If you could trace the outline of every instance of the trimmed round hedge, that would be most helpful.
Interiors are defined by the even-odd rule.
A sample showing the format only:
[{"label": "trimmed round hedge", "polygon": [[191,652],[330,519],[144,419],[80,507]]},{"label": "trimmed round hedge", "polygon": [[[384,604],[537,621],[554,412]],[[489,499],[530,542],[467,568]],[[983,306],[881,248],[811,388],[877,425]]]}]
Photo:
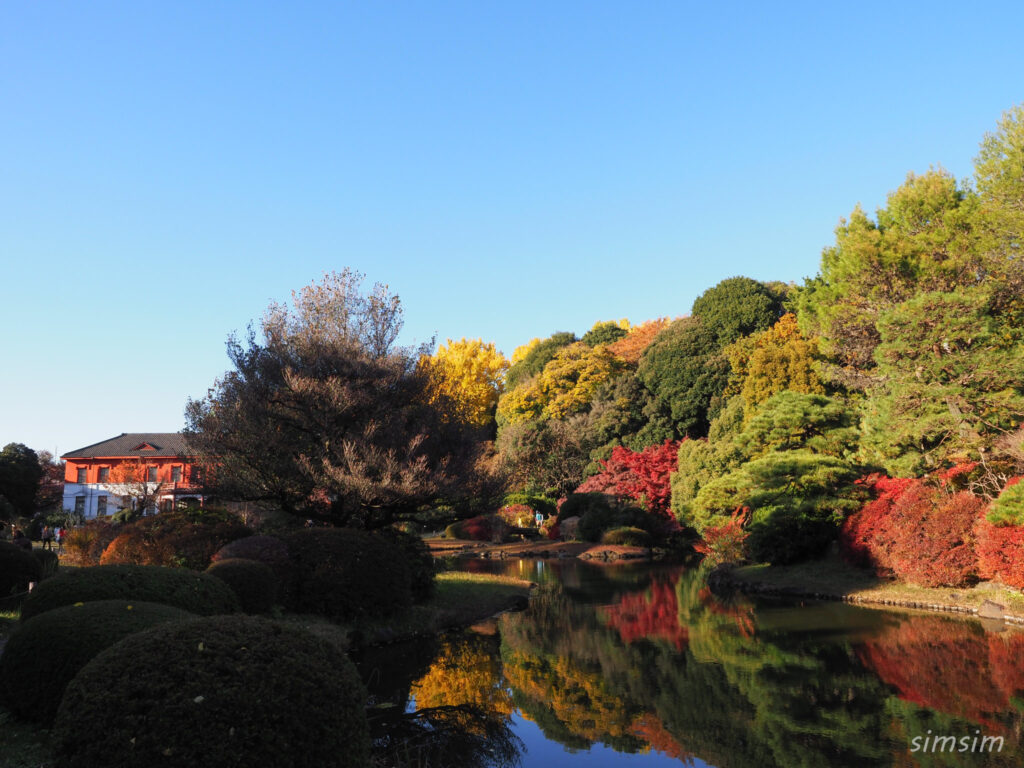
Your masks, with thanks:
[{"label": "trimmed round hedge", "polygon": [[611,545],[617,545],[643,547],[650,547],[652,538],[648,532],[636,527],[628,526],[623,526],[606,531],[601,538],[601,543]]},{"label": "trimmed round hedge", "polygon": [[64,768],[92,768],[99,765],[115,765],[121,768],[154,768],[158,766],[201,766],[211,768],[269,765],[278,768],[362,768],[368,764],[369,737],[364,709],[366,696],[354,667],[341,648],[298,628],[255,617],[234,616],[201,619],[185,623],[164,625],[130,636],[93,659],[68,686],[54,726],[58,763]]},{"label": "trimmed round hedge", "polygon": [[240,606],[234,592],[222,581],[211,576],[183,569],[153,566],[110,565],[85,568],[62,574],[42,582],[27,596],[22,606],[21,618],[25,620],[62,606],[101,600],[120,599],[154,602],[177,607],[195,614],[205,616],[237,612]]},{"label": "trimmed round hedge", "polygon": [[291,532],[282,537],[288,547],[291,573],[285,596],[285,605],[291,610],[321,615],[341,620],[390,615],[412,605],[411,577],[406,558],[400,547],[383,536],[360,530],[345,528],[314,528]]},{"label": "trimmed round hedge", "polygon": [[212,556],[212,563],[216,563],[222,560],[240,558],[262,562],[271,567],[281,580],[286,579],[288,574],[288,547],[282,540],[273,536],[259,534],[235,540],[225,545]]},{"label": "trimmed round hedge", "polygon": [[415,603],[425,602],[434,594],[436,569],[435,560],[429,548],[419,535],[393,527],[382,529],[379,533],[399,547],[403,552],[410,570],[412,596]]},{"label": "trimmed round hedge", "polygon": [[207,569],[206,573],[219,579],[228,585],[236,595],[243,611],[248,614],[266,613],[277,603],[279,592],[279,579],[270,566],[262,562],[241,558],[230,558],[217,561]]},{"label": "trimmed round hedge", "polygon": [[59,567],[59,558],[57,554],[51,550],[37,549],[33,549],[31,555],[39,562],[40,568],[40,581],[56,575]]},{"label": "trimmed round hedge", "polygon": [[132,634],[164,622],[191,620],[195,615],[174,607],[141,601],[104,600],[58,608],[35,617],[21,624],[10,637],[0,658],[0,696],[8,708],[24,718],[48,725],[53,721],[66,687],[79,671],[100,652]]},{"label": "trimmed round hedge", "polygon": [[40,562],[29,552],[16,545],[6,542],[0,542],[0,598],[26,591],[30,582],[37,582],[41,580],[42,572]]}]

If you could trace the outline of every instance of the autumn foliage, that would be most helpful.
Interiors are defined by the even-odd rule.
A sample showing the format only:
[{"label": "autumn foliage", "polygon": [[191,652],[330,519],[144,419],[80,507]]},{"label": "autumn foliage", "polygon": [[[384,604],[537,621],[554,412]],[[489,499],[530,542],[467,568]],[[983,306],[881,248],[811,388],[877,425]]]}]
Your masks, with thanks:
[{"label": "autumn foliage", "polygon": [[704,529],[702,541],[694,545],[694,549],[705,556],[705,563],[714,566],[725,563],[740,563],[746,558],[746,542],[750,534],[744,529],[750,518],[750,508],[739,508],[733,514],[728,522],[719,526],[709,526]]},{"label": "autumn foliage", "polygon": [[599,492],[633,500],[646,506],[648,510],[671,520],[670,501],[671,492],[670,475],[676,470],[679,445],[677,441],[666,440],[663,444],[650,446],[639,452],[632,451],[623,446],[616,447],[608,460],[600,461],[604,471],[589,478],[577,489],[577,493]]},{"label": "autumn foliage", "polygon": [[1024,496],[1024,485],[1019,482],[1021,478],[1012,478],[987,515],[978,519],[975,529],[976,540],[975,544],[978,557],[979,575],[983,578],[996,580],[1013,587],[1024,589],[1024,525],[1019,524],[1019,516]]},{"label": "autumn foliage", "polygon": [[919,480],[878,478],[873,481],[876,498],[846,521],[841,531],[841,548],[848,560],[856,564],[873,566],[880,574],[892,574],[907,581],[925,586],[965,586],[978,579],[978,565],[975,550],[975,523],[985,507],[985,500],[967,491],[951,493],[940,487],[930,486]]},{"label": "autumn foliage", "polygon": [[669,323],[668,318],[654,319],[631,328],[628,335],[607,346],[609,352],[628,363],[636,365],[643,353],[660,331],[664,329]]}]

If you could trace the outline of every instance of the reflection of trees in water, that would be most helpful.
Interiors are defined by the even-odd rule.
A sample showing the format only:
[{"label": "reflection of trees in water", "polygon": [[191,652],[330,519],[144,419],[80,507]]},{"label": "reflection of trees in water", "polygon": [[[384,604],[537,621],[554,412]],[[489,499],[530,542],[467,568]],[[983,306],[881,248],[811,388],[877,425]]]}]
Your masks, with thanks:
[{"label": "reflection of trees in water", "polygon": [[[514,766],[519,763],[522,743],[511,731],[510,716],[513,709],[511,694],[503,683],[497,643],[494,638],[470,634],[446,635],[440,641],[403,647],[389,654],[383,649],[374,657],[364,659],[361,666],[370,685],[371,703],[378,703],[369,712],[375,768],[425,768],[430,765],[463,768]],[[407,707],[414,698],[417,710],[407,713]]]},{"label": "reflection of trees in water", "polygon": [[411,685],[411,689],[417,708],[473,705],[500,718],[509,719],[513,710],[510,690],[503,684],[501,663],[492,639],[476,635],[449,635],[442,639],[439,651],[430,667],[422,677]]},{"label": "reflection of trees in water", "polygon": [[[692,754],[713,764],[736,766],[884,766],[907,763],[908,729],[900,720],[921,715],[894,707],[890,688],[862,664],[863,653],[834,634],[760,631],[754,604],[741,597],[723,601],[709,592],[699,574],[690,573],[674,582],[675,626],[665,613],[672,601],[657,578],[650,588],[604,608],[576,603],[556,588],[544,589],[525,613],[507,616],[502,619],[502,653],[506,679],[514,690],[514,702],[554,740],[580,750],[598,741],[626,752],[653,748],[684,761]],[[991,647],[1013,660],[1015,646],[1001,639]],[[689,642],[677,644],[674,639],[686,636]]]},{"label": "reflection of trees in water", "polygon": [[857,646],[857,655],[896,695],[887,707],[892,716],[895,738],[909,742],[915,736],[926,736],[928,731],[960,736],[973,735],[979,730],[984,734],[1002,735],[1006,740],[1003,752],[1019,753],[1024,722],[1024,666],[1021,661],[1024,650],[1024,634],[1017,632],[988,632],[978,623],[937,616],[916,616],[896,619],[878,635]]},{"label": "reflection of trees in water", "polygon": [[501,768],[518,765],[521,757],[522,743],[513,733],[507,720],[475,705],[460,705],[423,708],[409,714],[393,708],[372,714],[369,718],[373,743],[373,764],[382,768],[426,768],[430,766],[444,766],[448,768]]},{"label": "reflection of trees in water", "polygon": [[[865,620],[866,612],[848,607],[758,608],[744,596],[724,600],[709,593],[700,574],[654,574],[631,594],[620,586],[605,607],[578,600],[555,584],[542,587],[526,612],[501,617],[499,649],[497,638],[453,635],[442,639],[401,685],[421,705],[437,706],[408,717],[403,711],[407,697],[389,711],[394,724],[375,720],[379,754],[388,755],[389,765],[499,765],[512,763],[520,750],[507,725],[514,707],[539,725],[547,738],[579,751],[600,742],[623,752],[658,751],[686,763],[695,756],[711,764],[739,768],[842,766],[1010,766],[1018,762],[1024,695],[1024,634],[988,634],[975,624],[922,615]],[[909,754],[911,739],[929,731],[958,736],[998,732],[1006,737],[1004,752],[992,755]],[[860,633],[855,643],[839,627],[855,624]]]}]

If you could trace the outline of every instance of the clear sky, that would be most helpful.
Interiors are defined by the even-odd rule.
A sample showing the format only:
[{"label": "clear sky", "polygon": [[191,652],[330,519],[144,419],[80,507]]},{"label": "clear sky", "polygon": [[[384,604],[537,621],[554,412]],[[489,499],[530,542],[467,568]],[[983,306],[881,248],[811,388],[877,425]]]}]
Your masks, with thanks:
[{"label": "clear sky", "polygon": [[1024,100],[1024,3],[968,3],[504,2],[39,2],[0,4],[0,436],[39,449],[66,451],[124,432],[180,430],[185,400],[202,394],[227,367],[225,338],[327,270],[350,266],[397,291],[406,307],[406,342],[464,336],[494,341],[507,354],[524,341],[560,330],[584,332],[597,320],[684,315],[702,290],[731,275],[798,281],[812,274],[838,220],[859,201],[872,212],[909,172],[940,164],[959,177],[969,176],[978,143],[1005,110]]}]

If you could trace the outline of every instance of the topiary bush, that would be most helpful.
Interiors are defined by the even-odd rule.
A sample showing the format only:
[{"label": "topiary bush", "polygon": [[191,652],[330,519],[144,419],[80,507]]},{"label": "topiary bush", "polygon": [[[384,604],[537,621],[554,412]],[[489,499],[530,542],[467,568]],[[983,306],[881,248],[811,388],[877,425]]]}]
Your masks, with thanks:
[{"label": "topiary bush", "polygon": [[644,547],[650,548],[651,544],[651,536],[648,532],[636,527],[628,526],[624,526],[611,529],[607,531],[602,535],[600,540],[602,544]]},{"label": "topiary bush", "polygon": [[225,559],[242,558],[261,562],[271,567],[282,580],[286,579],[288,574],[288,546],[279,538],[267,535],[253,535],[230,542],[217,551],[212,557],[212,564]]},{"label": "topiary bush", "polygon": [[280,583],[278,577],[270,566],[258,561],[240,558],[220,559],[207,569],[206,573],[219,579],[228,585],[236,595],[243,611],[248,614],[268,613],[278,601],[280,590]]},{"label": "topiary bush", "polygon": [[113,565],[86,568],[62,574],[42,582],[27,596],[22,606],[22,621],[65,605],[112,599],[140,600],[174,606],[198,615],[213,615],[237,612],[241,608],[233,591],[222,581],[211,576],[183,569],[164,568],[156,566]]},{"label": "topiary bush", "polygon": [[40,581],[49,578],[57,574],[59,566],[59,558],[57,554],[51,550],[33,549],[32,556],[38,561],[40,568]]},{"label": "topiary bush", "polygon": [[219,617],[162,625],[126,638],[93,659],[68,686],[54,726],[58,763],[64,768],[92,768],[103,764],[125,768],[153,768],[157,766],[200,766],[210,768],[268,765],[278,768],[364,768],[369,762],[369,739],[365,713],[365,693],[354,667],[339,645],[327,642],[302,629],[254,617]]},{"label": "topiary bush", "polygon": [[429,548],[419,535],[409,533],[397,528],[385,528],[377,532],[396,545],[403,553],[410,571],[411,587],[414,602],[419,603],[424,602],[434,595],[436,567],[435,560]]},{"label": "topiary bush", "polygon": [[0,542],[0,598],[6,597],[13,594],[19,594],[27,590],[29,583],[41,581],[42,576],[41,564],[33,555],[16,545],[6,542]]},{"label": "topiary bush", "polygon": [[559,522],[575,516],[580,518],[575,532],[576,537],[584,541],[599,542],[605,532],[616,528],[629,527],[638,528],[650,533],[661,528],[664,520],[658,516],[632,505],[621,503],[612,497],[602,493],[572,493],[561,506],[559,512]]},{"label": "topiary bush", "polygon": [[65,689],[81,668],[99,653],[129,635],[166,621],[182,621],[195,618],[193,614],[174,607],[141,601],[105,600],[61,607],[36,616],[21,624],[11,635],[0,658],[0,695],[6,707],[24,718],[47,725],[53,722]]},{"label": "topiary bush", "polygon": [[317,614],[341,620],[391,615],[412,605],[411,574],[405,557],[398,545],[381,536],[365,531],[346,528],[312,528],[286,534],[283,539],[288,548],[291,574],[284,596],[285,606],[291,610]]}]

